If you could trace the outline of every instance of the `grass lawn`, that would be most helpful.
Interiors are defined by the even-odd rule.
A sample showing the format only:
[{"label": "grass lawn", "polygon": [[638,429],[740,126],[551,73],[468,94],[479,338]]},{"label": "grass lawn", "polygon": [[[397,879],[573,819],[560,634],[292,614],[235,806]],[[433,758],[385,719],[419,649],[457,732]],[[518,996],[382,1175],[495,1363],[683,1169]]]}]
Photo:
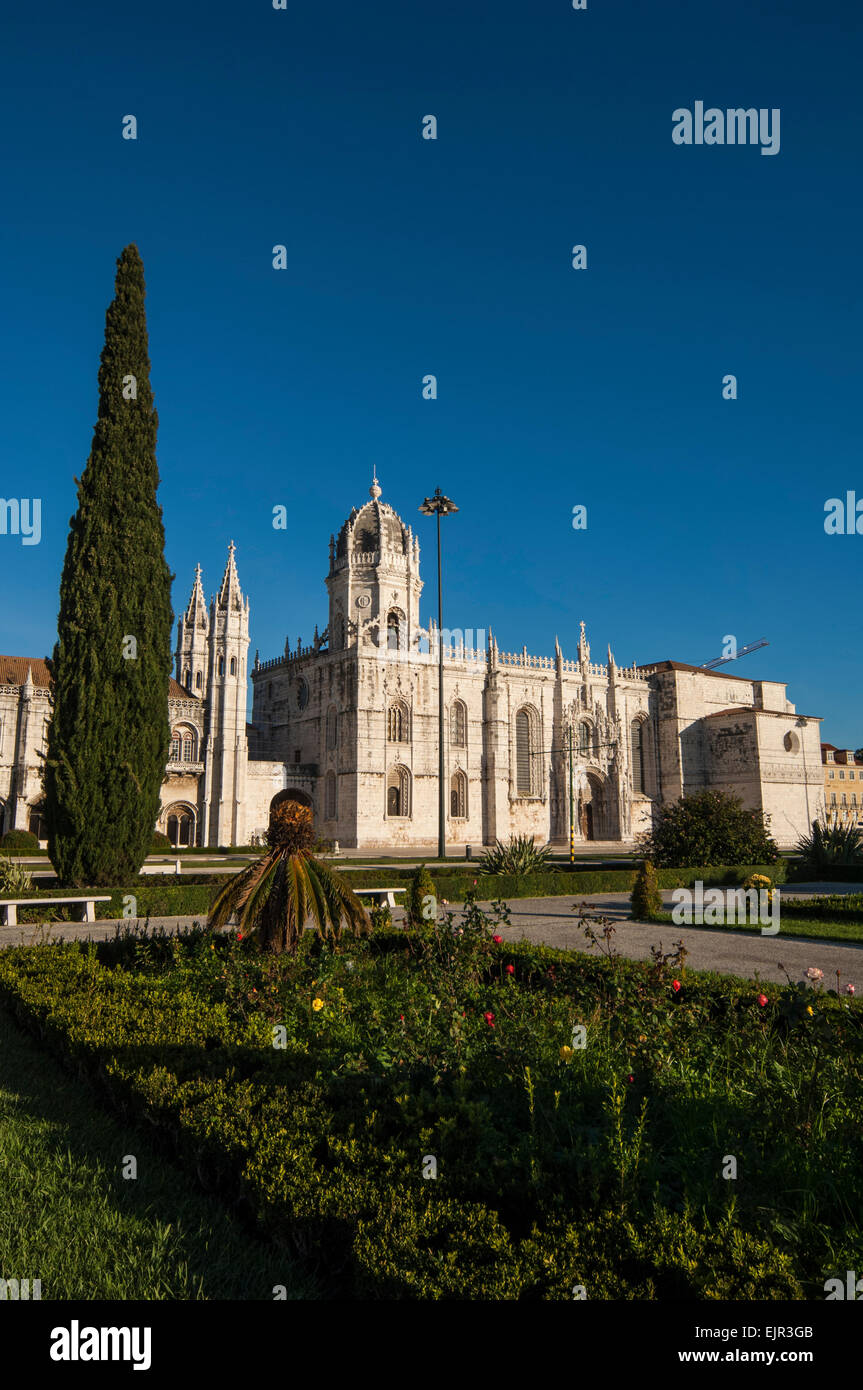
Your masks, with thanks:
[{"label": "grass lawn", "polygon": [[[829,920],[819,917],[809,918],[795,915],[780,909],[778,937],[797,937],[840,941],[863,942],[863,921],[855,920],[853,916]],[[654,921],[673,925],[688,930],[724,931],[760,935],[760,928],[735,925],[712,926],[707,924],[674,924],[671,912],[661,912],[654,917]]]},{"label": "grass lawn", "polygon": [[[274,1285],[286,1284],[288,1298],[315,1297],[313,1283],[299,1278],[293,1261],[251,1235],[217,1198],[202,1194],[193,1174],[165,1160],[131,1125],[121,1125],[97,1105],[87,1084],[74,1079],[0,1010],[0,1275],[5,1278],[40,1279],[42,1300],[57,1299],[272,1299]],[[124,1154],[136,1155],[139,1175],[133,1180],[120,1177]]]}]

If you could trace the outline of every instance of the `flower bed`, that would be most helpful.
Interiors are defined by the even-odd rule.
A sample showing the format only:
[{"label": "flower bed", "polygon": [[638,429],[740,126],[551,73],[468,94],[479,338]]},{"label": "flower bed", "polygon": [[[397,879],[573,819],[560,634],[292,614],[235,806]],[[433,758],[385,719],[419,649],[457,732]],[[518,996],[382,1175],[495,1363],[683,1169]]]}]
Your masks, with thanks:
[{"label": "flower bed", "polygon": [[[828,1276],[863,1265],[863,1173],[858,1162],[863,1033],[860,1004],[806,985],[800,990],[687,972],[679,952],[646,964],[505,943],[477,908],[421,932],[383,932],[330,947],[306,936],[297,958],[262,958],[232,935],[215,940],[208,934],[10,949],[0,953],[0,1001],[69,1065],[95,1078],[106,1101],[141,1119],[213,1190],[251,1211],[262,1234],[296,1251],[323,1274],[333,1297],[569,1299],[582,1287],[588,1298],[796,1298],[819,1295]],[[726,1178],[731,1155],[739,1180]]]}]

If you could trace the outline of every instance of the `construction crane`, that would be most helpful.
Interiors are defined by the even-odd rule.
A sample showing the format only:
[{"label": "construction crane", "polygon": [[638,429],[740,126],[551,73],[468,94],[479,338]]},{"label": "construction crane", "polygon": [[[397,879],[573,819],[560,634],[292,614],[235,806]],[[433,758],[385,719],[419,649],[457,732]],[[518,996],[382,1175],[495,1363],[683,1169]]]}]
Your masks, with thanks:
[{"label": "construction crane", "polygon": [[702,669],[713,669],[754,651],[767,646],[770,643],[764,639],[760,639],[744,646],[735,652],[735,656],[722,656],[702,664]]}]

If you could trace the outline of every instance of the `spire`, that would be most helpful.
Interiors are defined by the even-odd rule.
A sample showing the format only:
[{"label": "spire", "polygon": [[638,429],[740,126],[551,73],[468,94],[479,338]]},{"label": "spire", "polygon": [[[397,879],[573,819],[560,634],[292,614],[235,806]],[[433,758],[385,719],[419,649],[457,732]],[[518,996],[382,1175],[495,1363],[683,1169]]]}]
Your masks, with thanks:
[{"label": "spire", "polygon": [[581,619],[580,626],[580,634],[578,647],[579,659],[580,663],[585,663],[589,662],[590,656],[590,648],[586,637],[585,622]]},{"label": "spire", "polygon": [[218,607],[223,608],[233,607],[242,608],[242,597],[235,560],[235,543],[230,541],[228,559],[216,602]]},{"label": "spire", "polygon": [[369,490],[370,496],[375,501],[380,497],[381,491],[376,474],[376,466],[373,470],[373,480],[372,485]]},{"label": "spire", "polygon": [[608,643],[608,665],[610,673],[616,668],[616,664],[614,656],[609,643]]},{"label": "spire", "polygon": [[190,597],[184,616],[187,624],[193,626],[207,627],[207,610],[201,580],[202,569],[199,563],[195,568],[195,577]]}]

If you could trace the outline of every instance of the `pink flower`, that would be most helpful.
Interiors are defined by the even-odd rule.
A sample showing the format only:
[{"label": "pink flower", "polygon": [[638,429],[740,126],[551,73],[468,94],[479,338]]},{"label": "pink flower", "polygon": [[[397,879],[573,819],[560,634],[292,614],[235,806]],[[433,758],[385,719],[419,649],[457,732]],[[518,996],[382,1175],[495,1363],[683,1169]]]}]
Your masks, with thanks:
[{"label": "pink flower", "polygon": [[814,967],[809,967],[804,973],[811,981],[818,981],[823,979],[823,972],[821,969]]},{"label": "pink flower", "polygon": [[487,1011],[483,1016],[488,1026],[493,1027],[495,1026],[495,1016],[491,1011]]},{"label": "pink flower", "polygon": [[762,993],[757,996],[757,1001],[760,1007],[765,1007],[768,1002],[768,998]]},{"label": "pink flower", "polygon": [[513,964],[508,964],[506,967],[506,973],[511,975],[515,973],[515,968]]},{"label": "pink flower", "polygon": [[851,995],[855,995],[855,986],[850,983],[846,985],[846,992]]},{"label": "pink flower", "polygon": [[676,992],[680,991],[681,985],[680,980],[674,979],[672,982],[672,989]]},{"label": "pink flower", "polygon": [[501,944],[503,939],[501,935],[495,934],[492,939],[495,944]]}]

